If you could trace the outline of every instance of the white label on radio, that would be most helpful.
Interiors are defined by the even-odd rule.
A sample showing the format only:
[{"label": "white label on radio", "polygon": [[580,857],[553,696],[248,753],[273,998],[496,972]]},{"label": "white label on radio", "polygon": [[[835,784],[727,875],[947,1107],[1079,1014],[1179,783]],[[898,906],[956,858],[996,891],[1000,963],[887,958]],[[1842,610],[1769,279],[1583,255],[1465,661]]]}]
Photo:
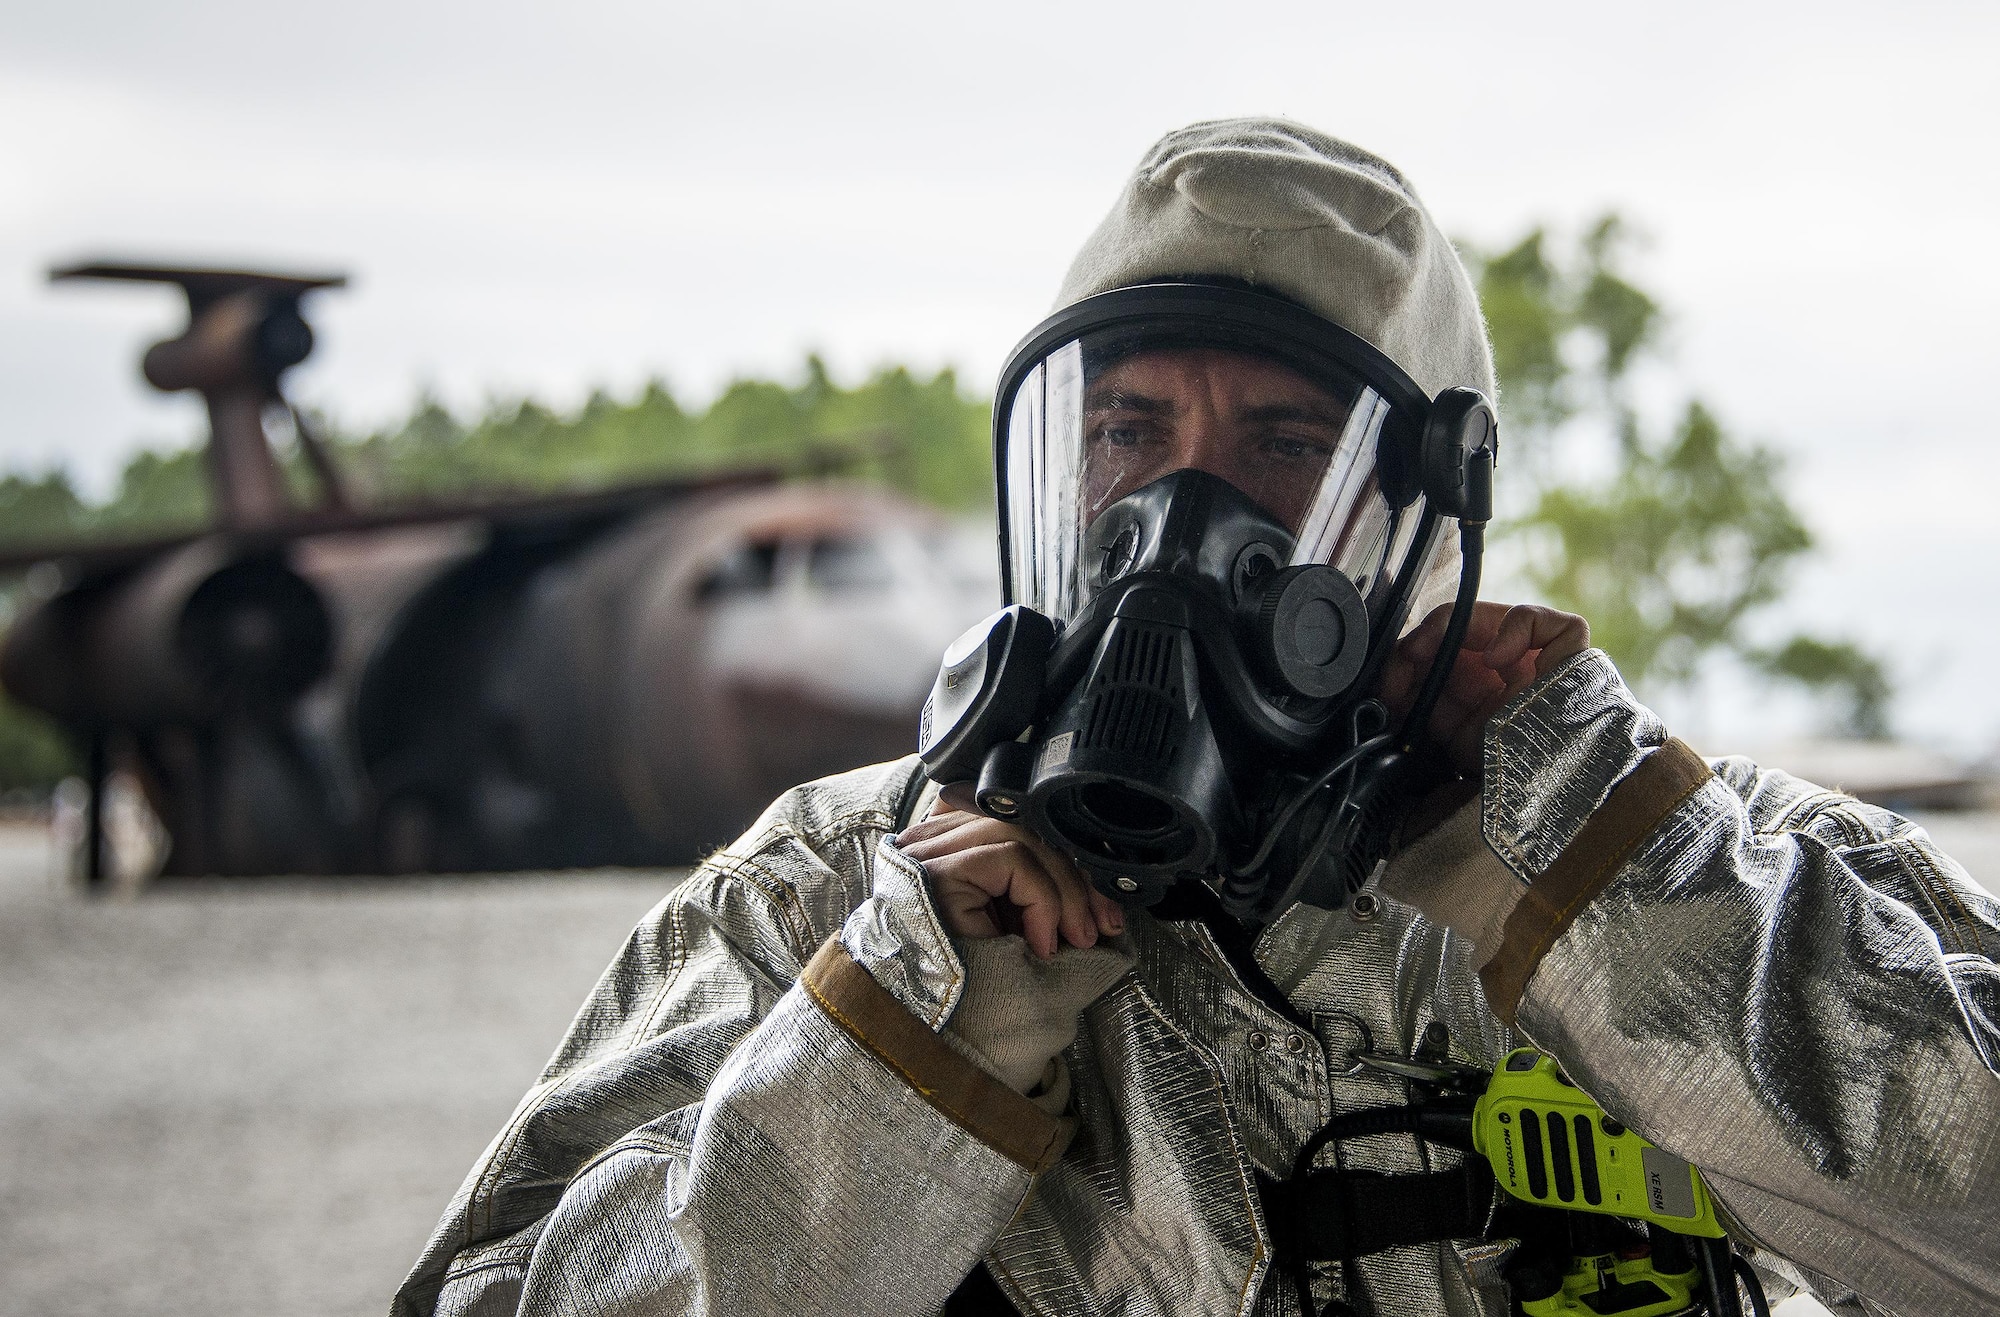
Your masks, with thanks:
[{"label": "white label on radio", "polygon": [[1696,1209],[1691,1169],[1688,1163],[1668,1152],[1648,1146],[1642,1150],[1642,1162],[1646,1180],[1649,1204],[1653,1212],[1674,1217],[1694,1218]]}]

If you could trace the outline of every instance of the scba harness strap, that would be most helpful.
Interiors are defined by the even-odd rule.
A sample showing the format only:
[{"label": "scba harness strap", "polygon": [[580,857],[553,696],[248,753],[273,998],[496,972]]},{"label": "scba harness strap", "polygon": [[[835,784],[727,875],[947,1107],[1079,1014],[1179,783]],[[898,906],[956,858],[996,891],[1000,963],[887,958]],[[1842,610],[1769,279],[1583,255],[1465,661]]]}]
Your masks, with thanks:
[{"label": "scba harness strap", "polygon": [[1469,1158],[1457,1167],[1441,1171],[1397,1174],[1345,1169],[1314,1170],[1302,1179],[1280,1181],[1260,1176],[1259,1187],[1280,1268],[1307,1262],[1345,1261],[1400,1247],[1446,1240],[1485,1238],[1495,1210],[1494,1183],[1485,1162]]},{"label": "scba harness strap", "polygon": [[[1448,1240],[1487,1238],[1496,1203],[1492,1176],[1484,1162],[1470,1158],[1456,1168],[1428,1173],[1390,1174],[1361,1170],[1314,1170],[1302,1180],[1281,1181],[1260,1175],[1259,1189],[1275,1252],[1274,1276],[1291,1273],[1310,1263],[1347,1261],[1396,1248]],[[1009,1317],[1017,1311],[983,1264],[976,1266],[946,1304],[943,1317]]]}]

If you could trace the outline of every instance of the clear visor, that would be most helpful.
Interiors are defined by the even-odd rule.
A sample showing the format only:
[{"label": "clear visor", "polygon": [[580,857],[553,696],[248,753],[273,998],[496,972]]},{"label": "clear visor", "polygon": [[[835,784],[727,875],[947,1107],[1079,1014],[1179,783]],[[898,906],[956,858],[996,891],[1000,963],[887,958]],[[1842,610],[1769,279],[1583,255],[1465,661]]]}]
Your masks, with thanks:
[{"label": "clear visor", "polygon": [[1115,503],[1171,472],[1193,469],[1224,479],[1259,506],[1291,537],[1290,564],[1331,564],[1355,583],[1374,616],[1412,544],[1419,517],[1384,493],[1382,439],[1392,422],[1390,402],[1364,380],[1248,348],[1137,338],[1128,330],[1080,337],[1053,349],[1028,371],[1005,405],[1003,459],[1009,598],[1065,622],[1088,602],[1090,585],[1082,550],[1091,524]]}]

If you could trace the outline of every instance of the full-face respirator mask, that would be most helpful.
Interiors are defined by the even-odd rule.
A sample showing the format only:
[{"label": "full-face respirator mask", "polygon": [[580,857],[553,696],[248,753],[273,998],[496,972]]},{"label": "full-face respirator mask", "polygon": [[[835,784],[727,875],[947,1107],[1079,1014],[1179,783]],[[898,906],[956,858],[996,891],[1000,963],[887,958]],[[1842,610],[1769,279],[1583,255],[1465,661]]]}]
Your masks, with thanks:
[{"label": "full-face respirator mask", "polygon": [[[1264,923],[1295,900],[1338,909],[1386,854],[1395,817],[1434,771],[1418,742],[1462,642],[1476,593],[1497,437],[1492,407],[1473,389],[1447,389],[1434,400],[1369,343],[1290,301],[1240,285],[1166,281],[1116,290],[1080,301],[1045,322],[1016,349],[1002,375],[994,418],[1005,606],[949,648],[922,717],[919,750],[932,781],[970,783],[983,813],[1027,825],[1121,903],[1153,906],[1180,880],[1212,878],[1224,906],[1245,922]],[[1460,541],[1457,600],[1437,658],[1407,712],[1395,719],[1373,691],[1456,522]]]}]

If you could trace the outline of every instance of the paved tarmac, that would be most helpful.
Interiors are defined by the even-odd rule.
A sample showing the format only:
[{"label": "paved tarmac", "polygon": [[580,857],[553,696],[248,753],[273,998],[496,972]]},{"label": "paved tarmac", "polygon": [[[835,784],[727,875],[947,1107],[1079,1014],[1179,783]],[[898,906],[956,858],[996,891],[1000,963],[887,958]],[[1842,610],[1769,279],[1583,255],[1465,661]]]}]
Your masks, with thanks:
[{"label": "paved tarmac", "polygon": [[[0,1314],[28,1317],[206,1317],[379,1314],[462,1176],[536,1075],[592,983],[638,917],[670,889],[678,873],[601,873],[446,880],[311,880],[159,885],[135,897],[83,898],[56,885],[43,831],[0,825]],[[1991,888],[2000,876],[2000,813],[1929,818],[1940,842]],[[1808,1302],[1782,1305],[1788,1317],[1821,1310]]]},{"label": "paved tarmac", "polygon": [[84,900],[54,884],[41,830],[0,827],[0,1313],[25,1317],[205,1317],[380,1314],[462,1177],[540,1070],[584,996],[636,920],[670,889],[677,873],[603,873],[421,881],[279,881],[156,886],[135,899]]}]

